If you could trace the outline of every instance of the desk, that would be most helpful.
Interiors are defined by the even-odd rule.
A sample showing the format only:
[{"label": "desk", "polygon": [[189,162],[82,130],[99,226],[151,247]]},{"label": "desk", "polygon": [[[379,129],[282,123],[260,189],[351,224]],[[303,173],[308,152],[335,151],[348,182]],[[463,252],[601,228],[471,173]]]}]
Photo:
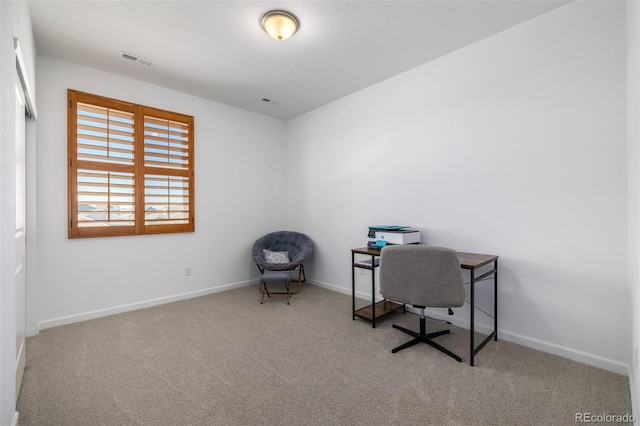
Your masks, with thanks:
[{"label": "desk", "polygon": [[[498,256],[493,255],[457,252],[462,269],[469,270],[470,274],[470,348],[469,365],[474,366],[474,357],[492,338],[497,342],[498,302],[497,290],[498,280]],[[380,250],[375,250],[364,247],[351,250],[352,254],[352,302],[353,320],[357,317],[372,321],[372,327],[375,328],[376,319],[404,307],[405,306],[385,299],[375,304],[375,278],[376,258],[380,256]],[[476,348],[474,339],[475,321],[474,317],[475,311],[475,283],[493,276],[494,298],[494,329]],[[372,278],[372,305],[356,310],[355,305],[355,268],[362,268],[371,270]],[[488,271],[476,277],[476,271],[480,268],[493,262],[493,269]],[[364,264],[355,261],[355,254],[371,256]]]},{"label": "desk", "polygon": [[[377,266],[376,261],[380,254],[380,250],[364,247],[351,250],[352,254],[352,305],[353,321],[358,317],[372,322],[372,327],[375,328],[376,323],[376,319],[402,308],[404,309],[404,305],[400,304],[384,299],[376,304],[375,299],[375,269]],[[372,303],[366,307],[356,310],[355,305],[355,272],[356,268],[366,269],[371,270],[371,292]],[[368,264],[363,262],[356,262],[355,257],[356,254],[371,256],[367,260]]]}]

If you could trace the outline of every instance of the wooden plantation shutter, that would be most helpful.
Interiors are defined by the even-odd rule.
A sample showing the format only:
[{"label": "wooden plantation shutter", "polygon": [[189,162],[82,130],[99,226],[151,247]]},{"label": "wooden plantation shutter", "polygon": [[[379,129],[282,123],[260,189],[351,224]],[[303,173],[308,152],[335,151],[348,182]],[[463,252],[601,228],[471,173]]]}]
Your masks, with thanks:
[{"label": "wooden plantation shutter", "polygon": [[191,222],[190,214],[193,210],[192,179],[193,150],[191,146],[192,132],[191,117],[185,117],[181,120],[173,114],[145,107],[144,124],[144,225],[148,232],[171,232],[166,230],[178,226],[187,227]]},{"label": "wooden plantation shutter", "polygon": [[69,217],[68,238],[179,232],[194,232],[194,152],[193,117],[69,90],[68,138],[69,162]]}]

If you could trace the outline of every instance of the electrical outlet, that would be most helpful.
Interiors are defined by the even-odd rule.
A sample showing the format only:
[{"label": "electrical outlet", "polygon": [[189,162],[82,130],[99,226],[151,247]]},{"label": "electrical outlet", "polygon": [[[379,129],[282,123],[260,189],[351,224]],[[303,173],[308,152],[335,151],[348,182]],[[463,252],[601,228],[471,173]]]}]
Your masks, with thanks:
[{"label": "electrical outlet", "polygon": [[187,276],[191,276],[192,272],[192,267],[190,266],[185,266],[184,269],[184,275]]}]

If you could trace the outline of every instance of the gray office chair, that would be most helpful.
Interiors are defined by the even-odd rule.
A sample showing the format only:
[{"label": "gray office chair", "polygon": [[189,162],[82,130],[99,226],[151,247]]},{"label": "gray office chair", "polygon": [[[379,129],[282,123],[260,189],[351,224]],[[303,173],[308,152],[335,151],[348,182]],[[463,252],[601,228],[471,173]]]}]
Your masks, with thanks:
[{"label": "gray office chair", "polygon": [[425,321],[424,308],[429,307],[442,307],[446,308],[464,306],[464,291],[462,273],[459,260],[456,251],[448,248],[419,245],[392,245],[381,249],[380,270],[380,292],[384,298],[413,306],[420,309],[420,332],[412,331],[394,324],[393,328],[398,329],[414,337],[414,339],[393,349],[393,353],[422,342],[427,344],[439,350],[461,362],[461,358],[431,339],[451,332],[447,330],[430,333],[425,333]]},{"label": "gray office chair", "polygon": [[[287,304],[290,304],[290,295],[298,293],[301,288],[301,283],[305,281],[304,262],[313,252],[313,242],[306,234],[290,231],[278,231],[267,234],[255,241],[252,250],[252,256],[261,274],[260,282],[261,304],[263,303],[265,294],[269,297],[273,294],[287,294]],[[285,283],[285,291],[274,292],[269,290],[267,285],[275,284],[278,283]],[[291,291],[291,285],[292,271],[297,271],[298,286],[296,291]]]}]

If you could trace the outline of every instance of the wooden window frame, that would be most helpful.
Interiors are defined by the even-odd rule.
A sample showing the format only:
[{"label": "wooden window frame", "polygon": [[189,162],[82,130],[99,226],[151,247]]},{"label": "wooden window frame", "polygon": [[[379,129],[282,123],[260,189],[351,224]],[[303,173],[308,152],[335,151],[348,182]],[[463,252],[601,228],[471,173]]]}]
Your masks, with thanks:
[{"label": "wooden window frame", "polygon": [[[191,116],[68,89],[68,238],[75,238],[195,232],[195,220],[194,118]],[[110,160],[110,148],[111,142],[97,150],[107,152],[106,156],[97,155],[98,161],[87,160],[91,154],[79,153],[78,144],[78,106],[80,102],[85,110],[93,106],[132,115],[133,140],[124,142],[125,146],[133,144],[132,159],[126,158],[121,162]],[[108,186],[98,184],[109,201],[100,215],[109,219],[96,221],[96,225],[91,226],[92,221],[79,217],[80,192],[79,171],[81,176],[102,174],[110,178],[112,174],[124,173],[132,175],[133,183]],[[166,160],[153,163],[149,158],[154,155],[148,151],[155,147],[145,139],[145,125],[154,122],[167,122]],[[133,213],[122,215],[133,219],[118,220],[123,223],[134,222],[128,225],[117,225],[116,220],[111,220],[112,205],[133,205]],[[148,209],[152,199],[163,196],[167,199],[165,210],[155,218]],[[110,202],[118,194],[110,189],[116,186],[132,189],[133,194],[127,193],[124,198],[132,198],[132,202]],[[175,148],[171,136],[176,126],[185,129],[184,138],[177,142],[181,147]],[[188,200],[174,201],[173,191],[184,195],[174,196],[178,199],[188,196]],[[159,195],[150,194],[154,187],[156,191],[167,190]],[[161,182],[160,186],[153,186],[152,181]],[[145,195],[145,184],[149,189],[149,196]],[[122,148],[125,157],[128,151]],[[107,118],[108,128],[111,122]],[[166,185],[162,187],[165,177]],[[158,176],[154,180],[151,175]]]}]

